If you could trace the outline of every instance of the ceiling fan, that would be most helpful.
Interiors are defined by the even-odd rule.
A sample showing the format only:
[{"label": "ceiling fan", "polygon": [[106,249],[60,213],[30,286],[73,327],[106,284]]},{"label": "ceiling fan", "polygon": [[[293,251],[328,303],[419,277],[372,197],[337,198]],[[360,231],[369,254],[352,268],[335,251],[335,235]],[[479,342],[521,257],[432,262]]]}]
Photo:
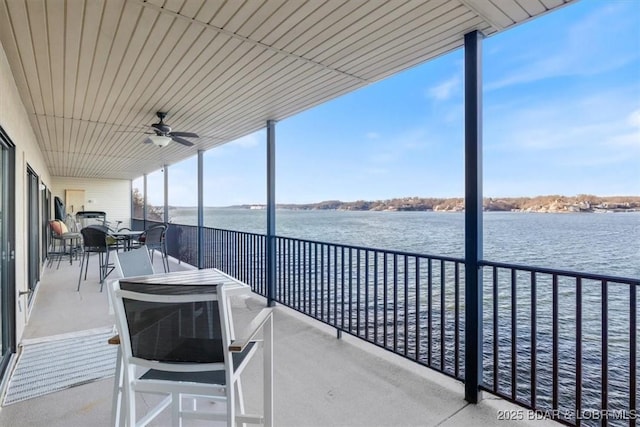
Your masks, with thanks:
[{"label": "ceiling fan", "polygon": [[189,147],[194,145],[193,143],[185,138],[199,138],[198,134],[191,132],[184,132],[172,131],[172,128],[163,121],[167,114],[168,113],[158,111],[156,114],[160,121],[151,125],[152,129],[156,135],[152,135],[145,140],[145,143],[152,143],[159,147],[163,147],[169,144],[172,140],[176,142]]}]

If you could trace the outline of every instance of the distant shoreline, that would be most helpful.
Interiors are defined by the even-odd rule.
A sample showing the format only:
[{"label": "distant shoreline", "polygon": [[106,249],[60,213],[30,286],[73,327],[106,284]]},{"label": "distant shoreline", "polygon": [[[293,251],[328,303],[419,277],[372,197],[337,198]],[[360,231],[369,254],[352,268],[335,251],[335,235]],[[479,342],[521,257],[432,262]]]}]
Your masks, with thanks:
[{"label": "distant shoreline", "polygon": [[[513,212],[562,213],[587,213],[640,212],[640,196],[605,196],[583,195],[571,196],[547,195],[545,196],[497,198],[485,198],[483,203],[484,211]],[[368,201],[361,200],[349,202],[334,200],[301,204],[276,204],[278,209],[300,210],[372,211],[423,211],[446,212],[464,212],[464,198],[435,198],[405,197],[384,200]],[[267,209],[265,204],[243,204],[223,207],[219,208],[230,208],[256,210]],[[174,209],[186,207],[170,207]]]}]

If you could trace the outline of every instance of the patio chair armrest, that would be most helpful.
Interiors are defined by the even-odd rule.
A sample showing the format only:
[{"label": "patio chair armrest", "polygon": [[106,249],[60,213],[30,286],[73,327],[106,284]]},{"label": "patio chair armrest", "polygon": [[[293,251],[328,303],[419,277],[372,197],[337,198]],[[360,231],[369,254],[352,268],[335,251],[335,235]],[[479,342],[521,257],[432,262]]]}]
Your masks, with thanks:
[{"label": "patio chair armrest", "polygon": [[271,320],[273,309],[271,308],[263,308],[258,314],[244,329],[240,335],[240,338],[236,338],[229,346],[229,351],[234,352],[242,352],[268,320]]},{"label": "patio chair armrest", "polygon": [[120,343],[120,337],[118,333],[117,335],[113,336],[108,339],[108,344],[113,345],[119,345]]}]

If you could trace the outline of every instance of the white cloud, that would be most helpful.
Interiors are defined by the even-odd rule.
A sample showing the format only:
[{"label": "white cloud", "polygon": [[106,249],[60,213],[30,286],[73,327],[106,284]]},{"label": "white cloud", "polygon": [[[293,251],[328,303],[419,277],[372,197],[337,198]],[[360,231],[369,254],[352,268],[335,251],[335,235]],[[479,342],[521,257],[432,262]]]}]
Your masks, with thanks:
[{"label": "white cloud", "polygon": [[266,132],[263,130],[258,131],[235,140],[218,146],[205,152],[205,159],[210,158],[224,158],[228,156],[236,156],[239,150],[250,150],[259,147],[261,144],[266,142]]},{"label": "white cloud", "polygon": [[628,117],[628,123],[632,126],[640,128],[640,109],[633,111]]},{"label": "white cloud", "polygon": [[459,92],[461,88],[461,81],[460,77],[456,75],[449,79],[435,86],[430,88],[428,91],[429,96],[437,100],[446,100],[452,97],[454,94]]},{"label": "white cloud", "polygon": [[[371,164],[376,165],[374,169],[381,165],[398,164],[406,158],[408,154],[426,148],[435,141],[435,137],[429,134],[426,129],[420,129],[416,128],[402,133],[395,136],[391,139],[382,141],[379,145],[371,148],[370,154],[367,160]],[[429,140],[426,136],[430,135]]]},{"label": "white cloud", "polygon": [[372,168],[367,168],[363,169],[363,173],[369,175],[387,175],[389,174],[389,170],[384,168],[380,168],[370,167]]},{"label": "white cloud", "polygon": [[552,96],[516,98],[492,107],[486,111],[484,139],[487,149],[514,152],[519,150],[534,151],[571,150],[587,154],[589,149],[617,148],[638,146],[640,142],[640,111],[636,98],[637,90],[633,87],[621,87],[616,89],[611,88],[592,91],[583,95],[579,93]]},{"label": "white cloud", "polygon": [[[595,75],[615,70],[637,59],[640,55],[637,49],[637,43],[631,43],[618,35],[626,27],[633,28],[636,24],[634,18],[620,19],[621,13],[616,10],[626,5],[622,2],[608,7],[601,8],[574,24],[566,27],[564,34],[541,34],[539,43],[528,43],[526,52],[520,54],[518,61],[527,63],[514,69],[506,68],[503,74],[483,86],[488,91],[518,84],[529,83],[550,78],[566,76],[582,76]],[[619,31],[602,31],[602,28],[616,27]],[[548,36],[554,39],[544,39]]]},{"label": "white cloud", "polygon": [[626,154],[629,155],[636,154],[640,155],[640,129],[627,133],[622,133],[614,134],[605,141],[605,145],[607,145],[615,148],[626,149]]},{"label": "white cloud", "polygon": [[234,146],[242,148],[252,148],[258,146],[263,139],[259,138],[264,135],[262,131],[257,133],[254,133],[240,138],[233,141],[229,143],[230,146]]}]

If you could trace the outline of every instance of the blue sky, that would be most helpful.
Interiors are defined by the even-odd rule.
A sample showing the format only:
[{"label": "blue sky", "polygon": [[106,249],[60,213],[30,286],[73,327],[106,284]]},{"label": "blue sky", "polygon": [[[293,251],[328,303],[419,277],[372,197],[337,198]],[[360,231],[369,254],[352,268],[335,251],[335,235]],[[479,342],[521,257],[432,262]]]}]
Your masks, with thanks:
[{"label": "blue sky", "polygon": [[[483,41],[484,129],[484,196],[489,197],[555,194],[640,195],[640,0],[582,0],[560,10],[487,39]],[[276,126],[276,197],[278,203],[303,203],[334,199],[346,201],[383,199],[408,196],[433,197],[462,197],[464,193],[463,122],[463,50],[459,50],[282,121]],[[262,203],[266,202],[266,136],[263,130],[205,153],[205,206]],[[195,157],[169,167],[169,204],[183,206],[197,205]],[[148,176],[149,203],[162,206],[163,178],[160,172]],[[142,179],[134,181],[134,187],[142,188]]]}]

